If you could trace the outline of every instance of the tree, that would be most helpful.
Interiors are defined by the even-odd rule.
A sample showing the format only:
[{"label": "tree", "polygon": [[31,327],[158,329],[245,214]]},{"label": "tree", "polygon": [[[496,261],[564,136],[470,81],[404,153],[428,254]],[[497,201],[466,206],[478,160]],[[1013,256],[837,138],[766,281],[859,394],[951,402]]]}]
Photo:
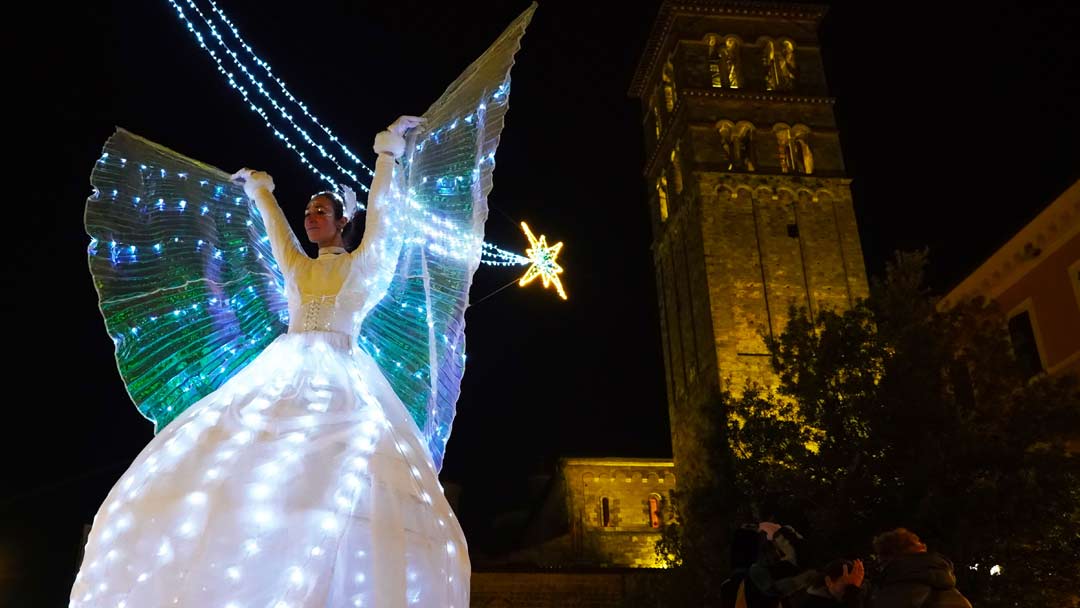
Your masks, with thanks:
[{"label": "tree", "polygon": [[[825,310],[813,315],[793,307],[786,329],[776,339],[765,338],[779,383],[775,388],[748,386],[740,395],[724,394],[724,407],[713,408],[711,449],[720,473],[710,485],[682,495],[680,520],[658,547],[662,555],[676,556],[684,577],[696,581],[703,597],[715,595],[704,581],[724,577],[716,569],[726,558],[718,542],[700,531],[722,513],[727,525],[779,514],[804,527],[820,561],[839,556],[867,556],[874,534],[900,526],[916,530],[932,549],[949,556],[957,565],[958,586],[978,606],[1080,606],[1080,458],[1067,451],[1068,440],[1080,437],[1080,398],[1076,378],[1025,377],[1012,354],[1003,317],[992,305],[976,300],[942,311],[923,286],[924,253],[897,255],[884,281],[874,283],[870,297],[845,312]],[[1000,565],[999,577],[990,571]]]}]

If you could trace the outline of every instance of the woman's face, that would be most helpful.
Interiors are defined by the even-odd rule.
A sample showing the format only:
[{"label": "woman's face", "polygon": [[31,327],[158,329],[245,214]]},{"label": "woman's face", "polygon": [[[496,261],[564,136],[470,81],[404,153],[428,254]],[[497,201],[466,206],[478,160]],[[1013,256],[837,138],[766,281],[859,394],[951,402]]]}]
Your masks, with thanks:
[{"label": "woman's face", "polygon": [[343,217],[335,220],[333,203],[325,197],[320,196],[311,201],[306,208],[304,226],[309,240],[314,243],[323,243],[333,240],[340,232],[346,221]]}]

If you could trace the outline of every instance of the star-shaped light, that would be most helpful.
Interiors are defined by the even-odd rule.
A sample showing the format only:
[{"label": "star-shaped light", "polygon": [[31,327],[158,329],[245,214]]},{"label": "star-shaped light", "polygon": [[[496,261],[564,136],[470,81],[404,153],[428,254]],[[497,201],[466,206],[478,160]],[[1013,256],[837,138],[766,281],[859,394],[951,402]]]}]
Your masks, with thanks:
[{"label": "star-shaped light", "polygon": [[556,263],[556,258],[564,243],[560,242],[551,246],[547,245],[545,235],[540,235],[539,240],[535,237],[526,223],[522,221],[521,226],[530,242],[531,247],[526,250],[526,255],[532,264],[518,282],[523,288],[539,276],[545,288],[553,284],[561,298],[566,300],[567,296],[557,275],[563,272],[563,268]]}]

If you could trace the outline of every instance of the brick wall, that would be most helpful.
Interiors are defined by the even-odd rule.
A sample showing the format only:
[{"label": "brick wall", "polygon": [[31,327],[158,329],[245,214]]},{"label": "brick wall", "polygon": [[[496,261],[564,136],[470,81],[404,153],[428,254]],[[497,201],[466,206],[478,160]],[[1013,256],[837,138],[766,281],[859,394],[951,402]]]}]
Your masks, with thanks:
[{"label": "brick wall", "polygon": [[473,572],[471,582],[471,607],[479,608],[605,608],[622,606],[631,574],[618,572],[604,573],[518,572]]}]

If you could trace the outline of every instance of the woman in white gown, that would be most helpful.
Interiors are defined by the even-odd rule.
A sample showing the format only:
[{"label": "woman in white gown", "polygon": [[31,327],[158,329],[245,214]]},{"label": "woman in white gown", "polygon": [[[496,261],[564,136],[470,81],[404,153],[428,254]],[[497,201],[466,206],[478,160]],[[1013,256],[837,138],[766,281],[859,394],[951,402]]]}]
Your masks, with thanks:
[{"label": "woman in white gown", "polygon": [[273,253],[284,275],[289,312],[289,329],[225,384],[187,409],[150,442],[111,491],[96,516],[71,597],[71,607],[122,608],[288,608],[429,606],[467,608],[470,568],[464,536],[444,496],[422,434],[373,359],[356,346],[361,323],[386,292],[401,245],[399,231],[388,230],[391,175],[404,147],[403,135],[420,120],[404,116],[376,138],[377,163],[369,197],[364,239],[353,252],[345,251],[340,233],[346,222],[338,199],[318,194],[308,205],[304,226],[310,239],[320,245],[318,259],[310,259],[299,245],[272,194],[273,182],[267,174],[245,170],[238,173],[265,222]]}]

